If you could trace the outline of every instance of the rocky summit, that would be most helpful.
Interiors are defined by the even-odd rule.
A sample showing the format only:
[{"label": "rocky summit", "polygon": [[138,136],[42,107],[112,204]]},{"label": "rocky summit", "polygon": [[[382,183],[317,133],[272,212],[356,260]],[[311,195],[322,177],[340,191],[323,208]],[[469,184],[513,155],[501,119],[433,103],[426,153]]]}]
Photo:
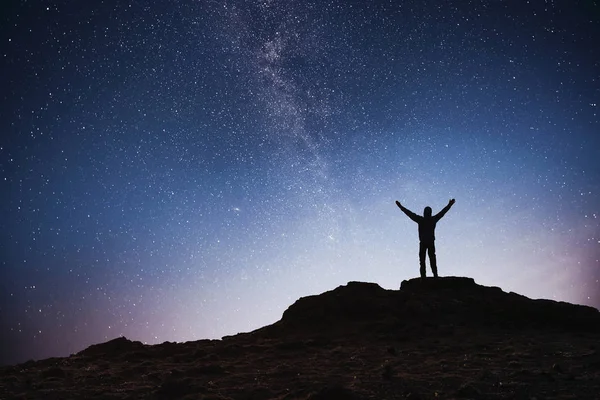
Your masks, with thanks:
[{"label": "rocky summit", "polygon": [[285,311],[280,321],[252,332],[212,340],[146,345],[123,337],[89,347],[69,357],[48,359],[0,368],[0,399],[67,399],[71,398],[152,399],[506,399],[598,399],[600,391],[600,312],[595,308],[548,300],[533,300],[515,293],[507,293],[498,288],[478,285],[471,278],[443,277],[402,281],[400,290],[386,290],[373,283],[352,282],[322,294],[300,298]]}]

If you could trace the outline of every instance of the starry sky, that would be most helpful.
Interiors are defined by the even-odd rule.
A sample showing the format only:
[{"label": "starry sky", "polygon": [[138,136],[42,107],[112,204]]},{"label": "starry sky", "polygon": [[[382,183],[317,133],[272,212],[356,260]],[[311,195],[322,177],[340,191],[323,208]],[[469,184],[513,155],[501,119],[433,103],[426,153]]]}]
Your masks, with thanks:
[{"label": "starry sky", "polygon": [[78,1],[12,1],[3,2],[0,23],[0,224],[0,365],[69,354],[121,335],[150,344],[216,338],[252,330],[276,321],[298,297],[324,292],[353,280],[375,282],[386,289],[398,289],[402,280],[418,276],[418,227],[395,206],[395,199],[420,215],[428,204],[436,214],[453,197],[457,203],[437,225],[436,242],[440,275],[472,276],[476,282],[537,298],[547,298],[600,307],[600,4],[596,1],[411,0],[401,1],[286,0]]}]

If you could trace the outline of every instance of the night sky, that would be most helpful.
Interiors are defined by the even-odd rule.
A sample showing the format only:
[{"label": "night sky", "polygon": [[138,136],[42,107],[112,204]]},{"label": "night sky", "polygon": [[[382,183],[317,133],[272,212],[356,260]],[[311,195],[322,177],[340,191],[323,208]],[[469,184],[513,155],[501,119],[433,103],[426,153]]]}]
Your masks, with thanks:
[{"label": "night sky", "polygon": [[419,215],[428,204],[436,214],[453,197],[457,203],[436,226],[439,274],[473,277],[477,282],[530,296],[600,306],[600,3],[593,1],[471,1],[213,0],[162,2],[3,1],[0,16],[0,224],[0,364],[70,354],[121,335],[150,344],[223,337],[274,323],[298,297],[321,293],[353,280],[375,282],[386,289],[398,289],[401,280],[419,276],[417,226],[394,205],[395,199]]}]

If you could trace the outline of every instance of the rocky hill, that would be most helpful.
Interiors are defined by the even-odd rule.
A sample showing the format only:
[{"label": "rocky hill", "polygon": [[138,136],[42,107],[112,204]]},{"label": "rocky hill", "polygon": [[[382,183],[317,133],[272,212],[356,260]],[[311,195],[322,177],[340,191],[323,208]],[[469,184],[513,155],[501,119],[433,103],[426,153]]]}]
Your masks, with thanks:
[{"label": "rocky hill", "polygon": [[599,399],[600,388],[600,312],[594,308],[547,300],[535,300],[497,288],[477,285],[471,278],[446,277],[403,281],[400,291],[383,289],[376,284],[353,282],[319,295],[301,298],[288,308],[280,321],[252,332],[212,340],[148,345],[122,338],[95,345],[69,357],[33,361],[0,369],[0,398],[47,399],[87,398],[140,399],[449,399]]}]

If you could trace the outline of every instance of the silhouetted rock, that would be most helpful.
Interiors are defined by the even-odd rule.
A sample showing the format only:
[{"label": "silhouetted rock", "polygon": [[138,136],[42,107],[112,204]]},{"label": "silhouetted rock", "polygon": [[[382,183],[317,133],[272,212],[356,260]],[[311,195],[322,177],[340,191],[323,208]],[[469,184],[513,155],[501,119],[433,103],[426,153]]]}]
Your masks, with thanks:
[{"label": "silhouetted rock", "polygon": [[447,330],[457,325],[496,328],[500,327],[511,328],[545,327],[566,330],[600,331],[600,313],[596,308],[548,300],[533,300],[517,294],[503,292],[499,287],[487,287],[476,284],[472,278],[458,277],[434,278],[403,280],[400,291],[386,290],[373,283],[352,282],[317,296],[310,296],[299,299],[284,312],[282,320],[276,324],[279,329],[299,331],[323,331],[324,327],[329,331],[345,330],[351,324],[353,333],[364,329],[371,331],[375,322],[379,331],[396,328],[417,328],[422,325],[435,325],[438,330]]},{"label": "silhouetted rock", "polygon": [[119,357],[126,353],[130,353],[135,352],[144,348],[144,345],[138,341],[131,341],[124,337],[119,337],[107,342],[90,346],[86,349],[76,354],[78,355],[88,357],[106,356]]},{"label": "silhouetted rock", "polygon": [[300,298],[284,312],[281,322],[286,325],[308,329],[313,327],[319,328],[323,325],[331,326],[333,322],[339,323],[344,321],[348,322],[369,321],[385,318],[394,313],[397,299],[393,291],[384,290],[379,285],[372,283],[350,282],[346,285],[319,295]]},{"label": "silhouetted rock", "polygon": [[201,340],[193,342],[147,345],[121,337],[88,348],[70,357],[33,361],[15,366],[0,368],[0,398],[215,399],[326,399],[355,400],[371,398],[438,399],[545,399],[562,398],[595,399],[600,390],[600,312],[594,308],[547,300],[535,300],[497,288],[478,285],[471,278],[442,277],[402,281],[401,290],[386,290],[373,283],[352,282],[322,294],[299,299],[285,311],[280,321],[252,332],[225,337],[221,340]]},{"label": "silhouetted rock", "polygon": [[406,292],[428,292],[434,290],[440,291],[441,290],[449,290],[460,291],[476,290],[477,286],[473,278],[448,276],[450,277],[426,278],[416,278],[402,281],[400,289]]}]

